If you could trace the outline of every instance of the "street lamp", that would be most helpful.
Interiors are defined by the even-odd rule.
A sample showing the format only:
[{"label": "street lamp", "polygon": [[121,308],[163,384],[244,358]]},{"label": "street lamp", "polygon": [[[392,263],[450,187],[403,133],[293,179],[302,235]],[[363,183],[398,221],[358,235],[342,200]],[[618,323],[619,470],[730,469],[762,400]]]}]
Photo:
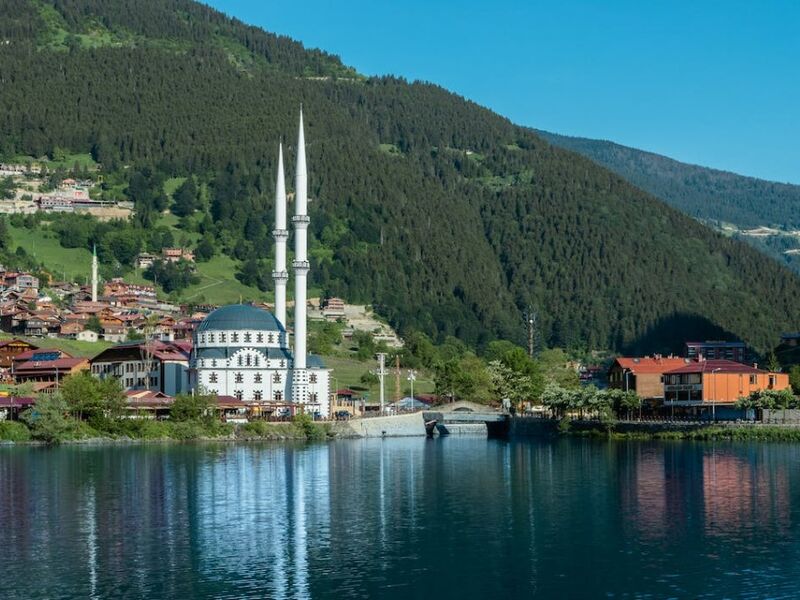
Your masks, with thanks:
[{"label": "street lamp", "polygon": [[410,383],[410,388],[411,392],[410,393],[412,402],[411,403],[411,409],[413,410],[415,405],[414,398],[413,386],[417,376],[416,371],[412,370],[408,371],[407,379]]}]

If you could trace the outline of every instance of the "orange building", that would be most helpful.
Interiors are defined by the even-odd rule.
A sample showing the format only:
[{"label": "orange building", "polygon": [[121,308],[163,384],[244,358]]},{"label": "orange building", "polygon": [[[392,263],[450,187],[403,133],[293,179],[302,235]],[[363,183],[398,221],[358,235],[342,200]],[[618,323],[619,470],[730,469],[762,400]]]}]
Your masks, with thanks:
[{"label": "orange building", "polygon": [[665,373],[663,382],[665,406],[699,407],[704,408],[717,405],[733,405],[739,398],[747,396],[754,391],[769,390],[784,390],[790,387],[788,374],[761,370],[755,367],[728,360],[699,360]]},{"label": "orange building", "polygon": [[626,391],[634,391],[641,399],[663,399],[664,389],[662,379],[664,373],[688,364],[688,360],[680,357],[664,357],[658,355],[650,357],[618,357],[611,366],[608,373],[609,387]]}]

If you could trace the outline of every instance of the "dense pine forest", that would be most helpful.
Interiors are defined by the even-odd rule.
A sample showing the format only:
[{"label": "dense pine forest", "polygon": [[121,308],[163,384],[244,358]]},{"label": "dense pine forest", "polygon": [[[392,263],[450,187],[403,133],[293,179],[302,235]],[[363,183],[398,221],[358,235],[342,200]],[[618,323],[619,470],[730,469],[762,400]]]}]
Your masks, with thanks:
[{"label": "dense pine forest", "polygon": [[778,333],[800,324],[800,281],[786,269],[736,240],[726,239],[580,155],[552,146],[539,135],[434,85],[389,78],[364,78],[328,54],[249,26],[189,0],[0,0],[0,158],[53,156],[62,151],[90,153],[108,182],[123,181],[124,195],[135,202],[136,216],[115,234],[98,225],[62,233],[68,244],[91,245],[102,236],[132,237],[103,245],[107,255],[120,246],[130,256],[137,239],[152,239],[155,216],[168,207],[161,188],[165,177],[191,177],[171,209],[202,235],[203,253],[223,252],[239,261],[242,276],[267,289],[272,256],[272,195],[278,139],[285,139],[291,166],[298,106],[302,102],[306,116],[310,177],[313,284],[327,294],[373,305],[402,332],[421,331],[441,339],[451,334],[478,348],[497,338],[522,341],[521,312],[531,305],[538,312],[542,341],[550,345],[656,351],[676,350],[686,337],[740,337],[762,350],[773,346]]}]

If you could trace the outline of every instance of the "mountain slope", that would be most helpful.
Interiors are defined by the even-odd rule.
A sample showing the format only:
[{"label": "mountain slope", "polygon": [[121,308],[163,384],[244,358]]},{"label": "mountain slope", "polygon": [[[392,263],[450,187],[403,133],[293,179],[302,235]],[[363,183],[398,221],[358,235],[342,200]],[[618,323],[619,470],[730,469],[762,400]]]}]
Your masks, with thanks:
[{"label": "mountain slope", "polygon": [[773,182],[680,162],[667,157],[607,141],[565,136],[537,130],[538,134],[557,146],[577,152],[608,168],[633,183],[687,214],[704,221],[724,221],[744,228],[767,226],[795,229],[800,228],[800,186]]},{"label": "mountain slope", "polygon": [[[419,329],[438,336],[455,335],[478,346],[497,336],[522,341],[521,310],[532,303],[540,313],[543,337],[552,344],[655,350],[674,350],[686,336],[739,336],[761,350],[772,346],[777,331],[795,328],[800,319],[798,278],[743,244],[714,233],[585,158],[552,146],[533,132],[435,86],[388,78],[361,78],[332,56],[244,25],[201,5],[183,0],[114,0],[33,2],[0,0],[0,35],[9,41],[0,51],[0,156],[48,154],[59,148],[92,153],[109,177],[146,177],[152,170],[170,176],[194,175],[210,189],[211,199],[195,219],[226,253],[244,262],[252,259],[268,277],[271,258],[272,186],[278,138],[294,140],[297,104],[305,104],[309,149],[313,285],[354,302],[372,302],[399,330]],[[145,216],[154,209],[148,194],[137,194],[137,227],[150,228]]]}]

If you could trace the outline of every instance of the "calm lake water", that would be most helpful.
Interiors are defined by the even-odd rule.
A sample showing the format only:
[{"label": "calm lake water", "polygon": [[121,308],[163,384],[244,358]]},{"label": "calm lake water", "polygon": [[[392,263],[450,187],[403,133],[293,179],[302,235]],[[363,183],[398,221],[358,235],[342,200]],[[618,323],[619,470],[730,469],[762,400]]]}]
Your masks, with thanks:
[{"label": "calm lake water", "polygon": [[439,440],[412,439],[362,440],[315,445],[168,445],[40,448],[0,446],[0,598],[469,598],[800,597],[800,445],[612,442],[569,440],[511,442],[453,437]]}]

